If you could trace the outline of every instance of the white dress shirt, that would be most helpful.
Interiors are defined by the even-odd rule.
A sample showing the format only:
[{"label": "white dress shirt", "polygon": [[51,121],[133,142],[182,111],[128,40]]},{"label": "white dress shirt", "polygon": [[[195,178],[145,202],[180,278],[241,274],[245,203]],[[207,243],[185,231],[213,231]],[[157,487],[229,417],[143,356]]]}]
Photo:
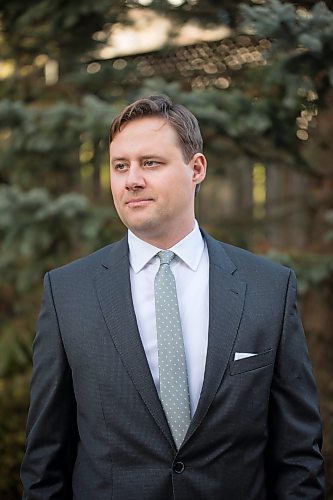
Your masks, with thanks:
[{"label": "white dress shirt", "polygon": [[[184,342],[187,367],[192,417],[197,407],[203,383],[206,359],[208,338],[209,304],[209,258],[207,248],[196,221],[192,232],[170,249],[176,254],[170,265],[175,278]],[[159,259],[156,255],[161,249],[147,243],[135,236],[132,232],[128,231],[130,274],[132,297],[139,331],[148,362],[157,391],[159,392],[159,378],[154,289],[154,279],[159,267]]]}]

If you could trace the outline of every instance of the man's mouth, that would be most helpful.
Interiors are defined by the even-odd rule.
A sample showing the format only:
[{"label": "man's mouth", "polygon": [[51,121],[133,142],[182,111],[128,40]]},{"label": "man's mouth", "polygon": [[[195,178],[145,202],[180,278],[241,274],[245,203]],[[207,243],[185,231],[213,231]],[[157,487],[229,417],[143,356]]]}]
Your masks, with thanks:
[{"label": "man's mouth", "polygon": [[128,207],[133,208],[137,208],[146,206],[148,204],[153,201],[151,198],[134,198],[129,200],[125,203]]}]

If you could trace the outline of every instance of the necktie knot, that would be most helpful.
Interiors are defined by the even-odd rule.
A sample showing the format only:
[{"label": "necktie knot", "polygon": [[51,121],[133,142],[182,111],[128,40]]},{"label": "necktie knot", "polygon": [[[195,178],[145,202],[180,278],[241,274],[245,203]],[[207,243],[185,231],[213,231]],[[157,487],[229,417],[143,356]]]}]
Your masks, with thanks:
[{"label": "necktie knot", "polygon": [[160,265],[165,264],[170,265],[170,263],[175,256],[174,252],[173,252],[170,250],[163,250],[159,252],[158,252],[157,256],[159,257],[160,261]]}]

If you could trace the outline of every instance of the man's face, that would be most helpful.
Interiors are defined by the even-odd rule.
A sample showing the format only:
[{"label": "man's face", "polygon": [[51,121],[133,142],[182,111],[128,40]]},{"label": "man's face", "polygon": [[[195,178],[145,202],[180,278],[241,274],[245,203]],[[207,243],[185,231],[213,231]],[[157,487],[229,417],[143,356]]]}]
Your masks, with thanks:
[{"label": "man's face", "polygon": [[111,189],[116,209],[123,223],[135,234],[142,239],[161,248],[167,248],[176,243],[190,232],[194,225],[194,194],[196,185],[204,179],[206,170],[206,162],[204,156],[198,152],[187,164],[184,159],[175,130],[164,119],[157,117],[145,117],[136,119],[124,125],[120,132],[116,134],[110,146]]}]

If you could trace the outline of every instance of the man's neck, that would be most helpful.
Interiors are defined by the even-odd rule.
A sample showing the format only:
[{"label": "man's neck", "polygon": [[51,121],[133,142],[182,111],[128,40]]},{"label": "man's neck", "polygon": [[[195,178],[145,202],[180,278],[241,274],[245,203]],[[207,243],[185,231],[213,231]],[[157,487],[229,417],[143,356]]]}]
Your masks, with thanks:
[{"label": "man's neck", "polygon": [[139,234],[132,230],[131,231],[137,238],[151,245],[163,250],[170,249],[178,243],[189,235],[193,230],[195,226],[196,221],[194,219],[192,225],[186,228],[186,230],[176,232],[173,234],[165,234],[157,235],[154,237],[147,236],[145,235]]}]

